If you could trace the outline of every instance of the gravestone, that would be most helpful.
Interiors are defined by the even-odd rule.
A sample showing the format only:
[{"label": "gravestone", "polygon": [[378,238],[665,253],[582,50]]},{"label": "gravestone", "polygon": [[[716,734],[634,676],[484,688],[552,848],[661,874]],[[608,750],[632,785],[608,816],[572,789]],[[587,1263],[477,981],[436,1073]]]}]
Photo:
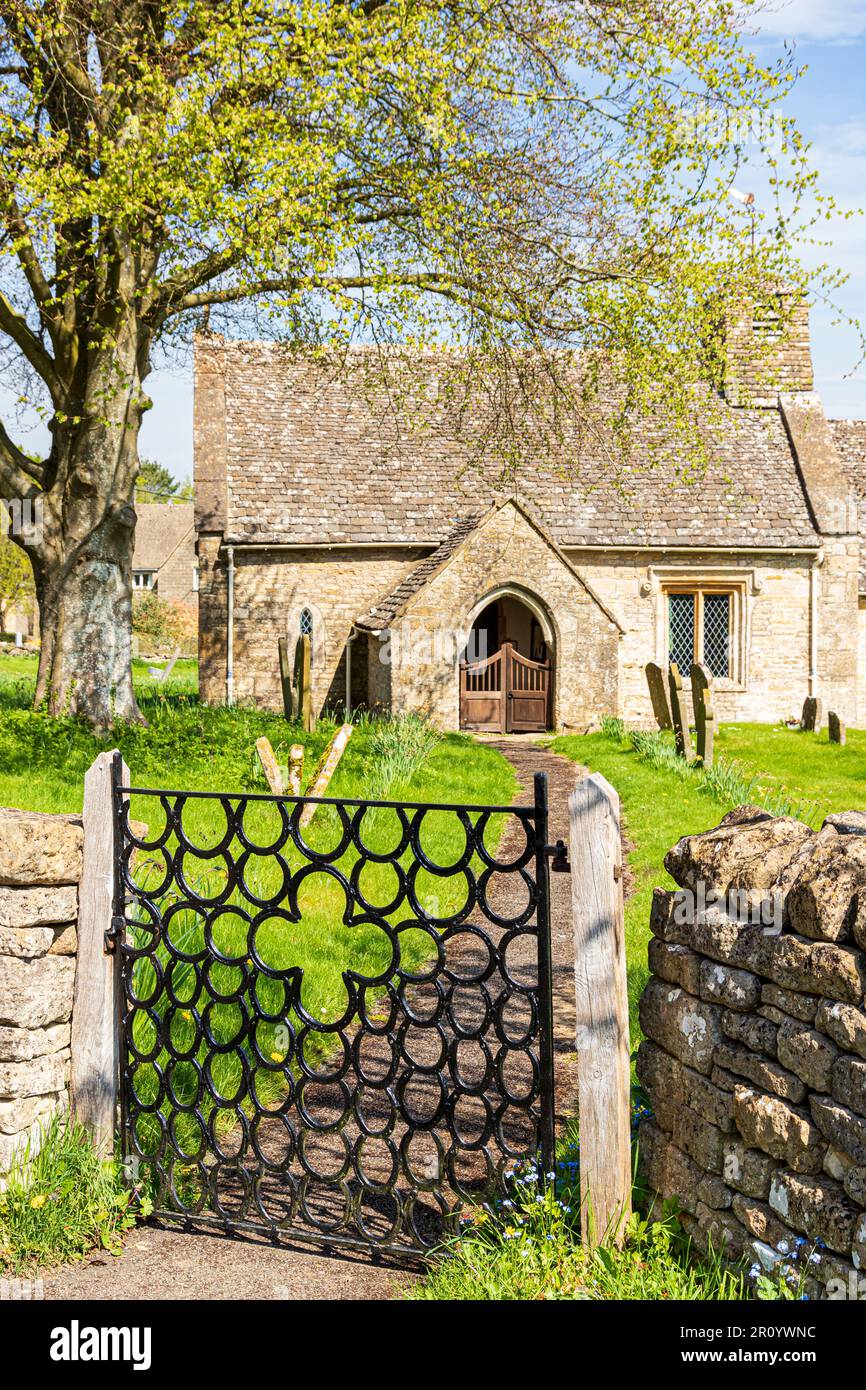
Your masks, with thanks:
[{"label": "gravestone", "polygon": [[284,794],[284,789],[281,769],[278,764],[271,743],[266,737],[262,736],[256,742],[255,747],[267,781],[271,794],[280,797]]},{"label": "gravestone", "polygon": [[312,711],[311,678],[311,642],[308,634],[303,634],[298,638],[295,655],[293,682],[293,706],[295,713],[295,718],[299,720],[305,732],[312,732],[315,722]]},{"label": "gravestone", "polygon": [[670,703],[677,753],[690,762],[693,756],[689,724],[685,711],[682,676],[676,663],[671,661],[669,669],[669,683]]},{"label": "gravestone", "polygon": [[278,642],[281,687],[283,699],[285,719],[289,722],[294,722],[296,715],[294,703],[294,688],[288,650],[288,640],[282,636]]},{"label": "gravestone", "polygon": [[672,729],[672,722],[663,670],[659,665],[653,662],[646,663],[645,670],[654,716],[660,730]]},{"label": "gravestone", "polygon": [[[343,724],[334,735],[326,747],[318,764],[306,793],[309,798],[320,798],[324,796],[333,775],[341,759],[353,731],[352,724]],[[305,803],[299,819],[299,826],[304,829],[311,821],[317,809],[317,802],[312,800]]]},{"label": "gravestone", "polygon": [[828,733],[830,741],[844,746],[846,742],[846,726],[845,721],[841,719],[839,715],[833,711],[828,711]]},{"label": "gravestone", "polygon": [[711,768],[713,763],[714,713],[712,706],[712,677],[706,668],[698,662],[692,665],[690,673],[696,731],[697,755],[705,768]]},{"label": "gravestone", "polygon": [[801,728],[805,731],[814,732],[821,727],[822,707],[820,698],[809,696],[804,702],[801,720]]},{"label": "gravestone", "polygon": [[303,781],[303,772],[305,749],[303,744],[292,744],[290,751],[288,770],[288,790],[290,796],[300,797]]}]

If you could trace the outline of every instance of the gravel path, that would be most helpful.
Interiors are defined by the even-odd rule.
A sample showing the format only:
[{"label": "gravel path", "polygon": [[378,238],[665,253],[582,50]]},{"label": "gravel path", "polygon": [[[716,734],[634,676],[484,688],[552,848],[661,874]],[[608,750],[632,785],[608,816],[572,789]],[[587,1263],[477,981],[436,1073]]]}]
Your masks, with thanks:
[{"label": "gravel path", "polygon": [[[80,1265],[68,1266],[43,1277],[46,1299],[114,1301],[132,1299],[263,1299],[267,1300],[346,1299],[381,1300],[396,1296],[419,1274],[386,1257],[375,1261],[362,1254],[338,1254],[289,1238],[276,1245],[264,1237],[240,1237],[152,1222],[131,1233],[119,1259],[100,1253]],[[554,966],[554,1000],[557,1116],[561,1122],[576,1106],[576,1055],[574,1049],[573,943],[570,912],[570,876],[551,874],[551,913]],[[525,739],[487,739],[513,764],[521,787],[515,799],[524,805],[531,800],[533,774],[541,769],[549,775],[550,840],[567,839],[567,799],[583,769]],[[521,891],[503,876],[504,885],[493,904],[497,911],[506,907],[508,890]],[[534,962],[519,956],[508,963],[512,970],[534,972]],[[508,836],[520,836],[518,827],[510,826],[500,856],[508,859]]]},{"label": "gravel path", "polygon": [[[575,1047],[574,941],[571,914],[571,879],[569,874],[550,873],[555,1056],[555,1086],[558,1122],[575,1113],[577,1099],[577,1059]],[[514,800],[525,803],[531,800],[534,772],[543,771],[548,774],[549,842],[554,843],[560,839],[568,843],[568,798],[577,781],[586,774],[586,769],[519,736],[500,739],[485,739],[513,764],[521,788]]]}]

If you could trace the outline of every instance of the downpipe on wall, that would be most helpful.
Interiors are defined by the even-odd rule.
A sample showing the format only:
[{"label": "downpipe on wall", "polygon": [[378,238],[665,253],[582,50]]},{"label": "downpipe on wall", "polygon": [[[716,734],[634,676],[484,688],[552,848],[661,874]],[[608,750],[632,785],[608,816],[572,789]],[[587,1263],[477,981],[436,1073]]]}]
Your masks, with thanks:
[{"label": "downpipe on wall", "polygon": [[814,557],[809,571],[810,579],[810,653],[809,676],[809,694],[811,698],[817,694],[818,678],[818,586],[819,576],[818,572],[823,565],[825,556],[822,548]]},{"label": "downpipe on wall", "polygon": [[227,559],[227,651],[226,674],[226,702],[228,706],[234,706],[234,582],[235,576],[234,553],[234,546],[229,546],[226,551]]}]

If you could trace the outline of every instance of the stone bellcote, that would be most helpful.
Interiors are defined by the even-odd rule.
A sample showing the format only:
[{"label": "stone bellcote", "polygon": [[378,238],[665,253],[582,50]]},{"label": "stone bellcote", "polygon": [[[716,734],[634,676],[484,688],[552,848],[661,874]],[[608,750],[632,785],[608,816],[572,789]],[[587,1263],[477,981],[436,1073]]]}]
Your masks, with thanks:
[{"label": "stone bellcote", "polygon": [[813,377],[809,323],[809,307],[802,295],[794,291],[776,288],[758,300],[732,307],[726,312],[724,338],[724,394],[730,405],[748,407],[776,407],[780,393],[812,391]]}]

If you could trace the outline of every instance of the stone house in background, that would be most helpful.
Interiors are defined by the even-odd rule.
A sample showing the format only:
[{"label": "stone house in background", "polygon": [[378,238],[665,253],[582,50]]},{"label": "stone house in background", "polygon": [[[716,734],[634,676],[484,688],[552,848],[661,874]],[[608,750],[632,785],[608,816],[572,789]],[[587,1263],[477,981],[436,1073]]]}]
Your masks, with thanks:
[{"label": "stone house in background", "polygon": [[[207,702],[244,701],[281,709],[277,638],[311,632],[315,708],[424,709],[441,727],[487,729],[582,728],[606,713],[649,724],[652,716],[643,668],[648,661],[704,661],[715,677],[715,710],[720,719],[771,721],[799,710],[807,693],[818,695],[852,725],[866,721],[866,585],[857,503],[866,493],[866,422],[828,420],[813,386],[807,308],[800,307],[788,332],[776,342],[773,323],[741,316],[728,333],[725,391],[705,391],[709,459],[698,481],[683,483],[657,420],[636,423],[626,472],[617,474],[604,435],[529,461],[503,490],[501,465],[469,464],[466,436],[400,433],[390,416],[318,365],[265,343],[198,338],[195,374],[195,522],[200,578],[200,687]],[[751,365],[753,333],[775,357],[773,391],[766,390]],[[435,393],[436,358],[430,357],[431,391]]]},{"label": "stone house in background", "polygon": [[192,503],[137,503],[135,540],[133,562],[133,595],[155,592],[163,599],[172,602],[179,602],[198,610],[198,570],[195,545],[194,508]]}]

